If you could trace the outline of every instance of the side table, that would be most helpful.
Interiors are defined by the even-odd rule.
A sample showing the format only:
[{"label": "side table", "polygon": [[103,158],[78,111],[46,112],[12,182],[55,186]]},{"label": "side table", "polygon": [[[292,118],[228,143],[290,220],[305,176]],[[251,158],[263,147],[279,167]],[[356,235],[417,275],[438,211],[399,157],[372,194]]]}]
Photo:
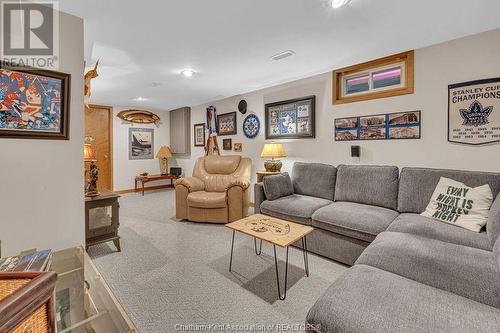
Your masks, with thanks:
[{"label": "side table", "polygon": [[138,189],[138,183],[141,183],[142,187],[142,194],[144,197],[145,185],[147,183],[153,181],[161,180],[166,179],[170,179],[170,184],[165,185],[164,187],[169,188],[174,188],[175,186],[173,182],[175,180],[181,177],[171,174],[165,174],[163,175],[155,175],[139,176],[135,177],[135,191],[139,190]]},{"label": "side table", "polygon": [[118,234],[119,222],[119,205],[118,198],[121,197],[117,194],[108,190],[103,190],[100,195],[93,197],[85,197],[85,236],[86,242],[85,247],[87,251],[90,246],[110,241],[114,241],[113,242],[119,252],[121,251],[120,242],[120,238]]},{"label": "side table", "polygon": [[280,174],[280,172],[270,172],[263,170],[261,171],[259,171],[255,174],[257,174],[257,182],[262,182],[264,177],[266,176]]}]

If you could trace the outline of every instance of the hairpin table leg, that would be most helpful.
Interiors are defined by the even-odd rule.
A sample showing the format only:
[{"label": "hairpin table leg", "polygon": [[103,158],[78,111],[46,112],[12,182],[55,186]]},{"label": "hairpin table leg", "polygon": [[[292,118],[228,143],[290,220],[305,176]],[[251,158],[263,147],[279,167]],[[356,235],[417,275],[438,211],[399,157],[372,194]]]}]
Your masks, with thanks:
[{"label": "hairpin table leg", "polygon": [[232,269],[232,264],[233,252],[234,244],[235,234],[235,230],[233,230],[232,235],[231,250],[230,257],[229,270],[231,273]]},{"label": "hairpin table leg", "polygon": [[257,240],[258,239],[254,238],[254,246],[256,255],[260,255],[262,251],[262,240],[260,240],[259,250],[257,250]]},{"label": "hairpin table leg", "polygon": [[289,247],[286,248],[286,252],[285,271],[284,290],[282,295],[282,293],[280,287],[279,276],[278,263],[276,251],[276,246],[273,244],[275,263],[276,273],[277,283],[278,295],[280,300],[284,300],[286,298],[286,294],[288,269],[288,259]]},{"label": "hairpin table leg", "polygon": [[308,261],[307,244],[307,240],[305,235],[302,239],[302,248],[304,260],[304,266],[305,272],[307,277],[309,277],[309,270]]}]

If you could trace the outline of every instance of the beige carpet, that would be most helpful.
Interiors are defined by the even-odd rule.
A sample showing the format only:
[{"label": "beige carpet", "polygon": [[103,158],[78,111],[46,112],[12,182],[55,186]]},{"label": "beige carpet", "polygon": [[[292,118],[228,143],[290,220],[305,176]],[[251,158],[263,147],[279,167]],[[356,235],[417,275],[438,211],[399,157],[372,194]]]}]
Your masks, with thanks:
[{"label": "beige carpet", "polygon": [[[344,265],[313,255],[309,256],[310,277],[304,276],[302,252],[291,247],[287,298],[283,301],[278,300],[272,247],[264,243],[262,256],[255,256],[253,239],[240,234],[236,236],[233,261],[233,273],[228,272],[231,232],[221,225],[180,222],[174,219],[174,193],[171,189],[152,192],[146,192],[145,197],[138,194],[128,194],[120,197],[120,231],[122,252],[118,253],[111,242],[91,247],[89,253],[100,271],[140,332],[211,331],[281,331],[287,327],[300,331],[308,310],[331,283],[347,269]],[[284,250],[278,249],[280,268],[284,268]]]}]

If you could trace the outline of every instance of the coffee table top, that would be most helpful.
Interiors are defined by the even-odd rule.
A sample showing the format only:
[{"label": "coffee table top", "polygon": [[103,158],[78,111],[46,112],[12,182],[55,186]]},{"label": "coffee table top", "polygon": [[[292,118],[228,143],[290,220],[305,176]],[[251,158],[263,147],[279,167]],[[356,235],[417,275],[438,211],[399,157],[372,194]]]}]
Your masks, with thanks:
[{"label": "coffee table top", "polygon": [[225,225],[225,226],[229,228],[268,242],[281,247],[286,247],[300,239],[314,230],[313,227],[303,225],[260,214],[256,214]]}]

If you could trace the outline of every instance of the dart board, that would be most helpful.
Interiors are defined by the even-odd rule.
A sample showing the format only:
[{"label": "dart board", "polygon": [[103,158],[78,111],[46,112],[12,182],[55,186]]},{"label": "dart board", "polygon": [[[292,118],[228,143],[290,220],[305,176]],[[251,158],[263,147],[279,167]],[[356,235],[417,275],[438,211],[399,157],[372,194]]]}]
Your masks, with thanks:
[{"label": "dart board", "polygon": [[244,133],[247,138],[254,138],[258,135],[260,128],[260,122],[257,116],[253,114],[249,114],[245,119],[243,123],[243,129]]}]

